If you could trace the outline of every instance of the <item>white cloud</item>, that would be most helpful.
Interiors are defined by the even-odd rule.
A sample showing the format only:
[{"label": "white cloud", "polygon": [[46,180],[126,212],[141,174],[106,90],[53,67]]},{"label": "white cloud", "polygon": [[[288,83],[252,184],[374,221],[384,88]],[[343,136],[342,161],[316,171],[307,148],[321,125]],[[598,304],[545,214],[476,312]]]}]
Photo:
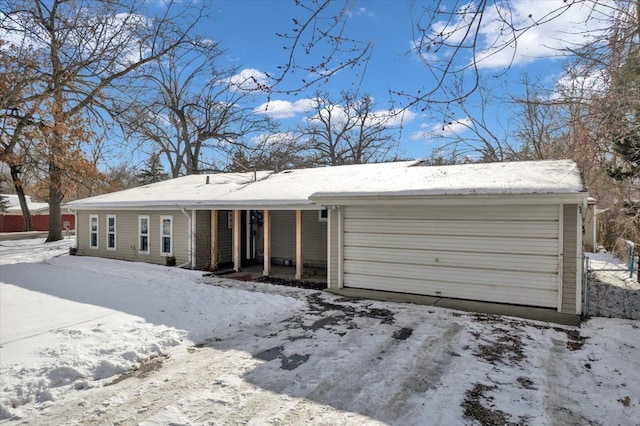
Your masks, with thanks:
[{"label": "white cloud", "polygon": [[[608,21],[604,20],[605,14],[602,8],[593,11],[591,3],[567,3],[533,0],[519,0],[513,2],[510,11],[515,29],[529,28],[525,32],[520,31],[517,41],[511,42],[512,33],[504,30],[500,23],[500,15],[507,13],[504,9],[490,8],[484,18],[487,23],[480,28],[481,50],[477,58],[479,68],[502,68],[514,64],[526,64],[531,63],[542,57],[551,58],[561,58],[564,54],[563,50],[569,47],[574,47],[590,43],[599,34],[607,28]],[[497,50],[502,46],[506,46],[502,51]]]},{"label": "white cloud", "polygon": [[427,139],[431,139],[439,137],[446,137],[454,135],[458,136],[468,130],[472,124],[472,120],[469,116],[465,118],[446,123],[430,124],[422,124],[420,128],[424,129],[411,134],[411,140]]},{"label": "white cloud", "polygon": [[[267,115],[273,118],[280,119],[292,118],[299,114],[303,114],[317,106],[316,99],[307,98],[292,102],[284,100],[273,100],[265,103],[254,109],[254,112]],[[409,110],[396,111],[388,110],[378,110],[372,112],[367,119],[366,125],[369,126],[380,125],[380,124],[392,127],[398,127],[413,121],[417,115],[413,112]],[[319,112],[324,118],[330,112],[332,122],[338,125],[348,119],[347,113],[342,105],[331,105]],[[306,120],[312,121],[317,120],[313,117]]]},{"label": "white cloud", "polygon": [[604,70],[598,70],[581,73],[583,74],[573,75],[565,74],[556,82],[556,92],[551,97],[552,99],[573,98],[587,99],[596,94],[602,93],[607,90],[609,83],[609,74]]},{"label": "white cloud", "polygon": [[256,69],[248,68],[239,71],[241,72],[232,76],[228,79],[226,81],[240,90],[245,91],[263,91],[269,88],[269,78],[267,74]]},{"label": "white cloud", "polygon": [[389,110],[379,110],[374,112],[373,113],[368,124],[369,125],[383,124],[392,127],[398,127],[408,123],[412,121],[416,118],[416,114],[409,110],[403,110],[398,112]]},{"label": "white cloud", "polygon": [[[566,47],[575,47],[592,42],[596,36],[608,28],[609,21],[606,19],[611,9],[609,0],[603,0],[594,5],[590,2],[573,2],[530,0],[513,0],[507,3],[499,2],[487,6],[482,17],[482,23],[476,35],[475,28],[477,21],[469,28],[476,6],[474,2],[467,3],[458,9],[457,18],[451,22],[437,21],[431,27],[431,36],[437,36],[447,44],[455,45],[465,40],[469,46],[476,36],[476,61],[478,68],[503,68],[513,65],[532,63],[541,58],[560,58],[564,56]],[[438,59],[443,60],[451,53],[449,48],[438,52]],[[434,61],[433,52],[427,52],[423,48],[420,55]],[[507,26],[503,20],[511,22],[518,40],[513,41],[514,33]],[[421,46],[420,41],[413,41],[412,46]]]},{"label": "white cloud", "polygon": [[366,7],[359,7],[352,11],[351,13],[352,17],[353,15],[358,16],[362,16],[375,17],[376,15]]},{"label": "white cloud", "polygon": [[275,145],[288,143],[295,140],[295,136],[291,133],[287,132],[281,132],[277,133],[260,134],[252,138],[252,141],[255,146],[268,145]]},{"label": "white cloud", "polygon": [[312,99],[302,99],[294,102],[283,100],[272,100],[261,105],[253,110],[254,112],[268,115],[273,118],[280,119],[291,118],[300,113],[304,113],[310,109],[316,101]]},{"label": "white cloud", "polygon": [[443,21],[438,21],[433,24],[431,29],[434,34],[441,36],[442,40],[446,40],[446,43],[451,44],[460,43],[465,38],[466,29],[472,24],[471,20],[477,8],[476,4],[474,2],[470,2],[463,5],[458,9],[457,15],[458,19],[451,22]]}]

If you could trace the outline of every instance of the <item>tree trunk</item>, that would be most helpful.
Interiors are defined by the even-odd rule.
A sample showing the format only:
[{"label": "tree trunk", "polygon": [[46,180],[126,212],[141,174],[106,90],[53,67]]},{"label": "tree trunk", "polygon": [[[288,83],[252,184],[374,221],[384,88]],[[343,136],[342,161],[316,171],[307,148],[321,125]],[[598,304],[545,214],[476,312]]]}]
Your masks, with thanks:
[{"label": "tree trunk", "polygon": [[21,182],[19,178],[20,166],[12,165],[10,168],[10,172],[16,193],[18,197],[20,203],[24,224],[24,231],[33,231],[32,219]]},{"label": "tree trunk", "polygon": [[61,218],[61,205],[63,197],[63,194],[61,190],[62,181],[61,177],[62,171],[51,161],[49,168],[50,177],[49,194],[49,227],[48,236],[45,242],[50,242],[57,241],[62,239]]}]

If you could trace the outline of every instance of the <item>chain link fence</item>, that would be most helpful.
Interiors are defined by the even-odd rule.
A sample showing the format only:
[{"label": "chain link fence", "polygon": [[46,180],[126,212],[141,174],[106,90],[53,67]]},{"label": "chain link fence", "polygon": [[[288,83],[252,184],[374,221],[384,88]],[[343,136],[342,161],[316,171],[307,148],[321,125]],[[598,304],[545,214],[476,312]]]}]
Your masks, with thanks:
[{"label": "chain link fence", "polygon": [[621,263],[616,265],[602,262],[592,262],[591,257],[585,256],[584,260],[583,289],[583,316],[588,317],[594,316],[640,320],[640,283],[638,279],[638,262],[627,262],[627,265]]}]

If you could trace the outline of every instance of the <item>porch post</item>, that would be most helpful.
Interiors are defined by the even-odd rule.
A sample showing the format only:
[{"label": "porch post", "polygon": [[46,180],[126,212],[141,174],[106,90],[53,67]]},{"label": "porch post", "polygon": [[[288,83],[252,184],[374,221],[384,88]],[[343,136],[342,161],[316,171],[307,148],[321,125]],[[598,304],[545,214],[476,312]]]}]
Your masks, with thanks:
[{"label": "porch post", "polygon": [[263,276],[270,276],[271,266],[271,228],[270,211],[266,209],[263,212],[263,230],[264,246],[263,255],[264,259]]},{"label": "porch post", "polygon": [[241,220],[241,211],[236,208],[233,212],[233,262],[235,272],[240,271],[241,265],[241,229],[242,225]]},{"label": "porch post", "polygon": [[210,236],[211,240],[210,247],[211,245],[210,261],[210,265],[211,269],[216,270],[218,269],[218,210],[211,210],[211,220],[210,218],[211,226],[211,231]]},{"label": "porch post", "polygon": [[295,280],[302,280],[303,270],[302,242],[302,210],[296,210],[296,267]]}]

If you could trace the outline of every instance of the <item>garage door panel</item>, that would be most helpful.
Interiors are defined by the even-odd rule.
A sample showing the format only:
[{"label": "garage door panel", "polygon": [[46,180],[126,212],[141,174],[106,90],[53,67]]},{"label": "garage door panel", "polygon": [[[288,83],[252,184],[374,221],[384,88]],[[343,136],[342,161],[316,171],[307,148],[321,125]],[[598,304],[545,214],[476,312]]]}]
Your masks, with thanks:
[{"label": "garage door panel", "polygon": [[532,238],[525,242],[521,239],[515,238],[473,237],[451,236],[433,236],[427,237],[420,235],[382,235],[376,232],[371,231],[367,233],[345,233],[345,246],[370,247],[382,250],[397,248],[403,248],[421,250],[427,250],[432,249],[436,250],[457,251],[503,254],[503,253],[524,254],[532,256],[540,255],[544,256],[553,253],[557,253],[558,247],[557,240]]},{"label": "garage door panel", "polygon": [[387,277],[391,281],[394,277],[428,281],[433,280],[445,282],[468,283],[474,285],[500,285],[507,289],[525,289],[530,287],[535,279],[535,287],[545,290],[552,291],[556,288],[555,273],[534,273],[487,269],[469,269],[422,265],[407,265],[403,264],[345,260],[345,270],[352,274],[359,275]]},{"label": "garage door panel", "polygon": [[457,267],[487,269],[501,269],[514,271],[556,273],[558,272],[559,264],[558,256],[531,256],[527,254],[520,254],[504,253],[497,255],[488,255],[484,253],[476,253],[463,251],[421,250],[402,248],[387,249],[383,251],[376,248],[367,247],[347,246],[344,250],[345,261],[360,261],[381,262],[414,265],[423,265],[445,267]]},{"label": "garage door panel", "polygon": [[388,219],[347,219],[344,226],[345,232],[366,232],[376,228],[379,234],[406,234],[421,235],[474,236],[505,237],[514,238],[553,238],[558,235],[558,222],[550,221],[524,221],[462,220],[394,219],[392,228],[387,226]]},{"label": "garage door panel", "polygon": [[[365,278],[367,289],[429,295],[441,297],[475,300],[491,302],[537,306],[553,308],[557,305],[549,296],[549,292],[535,289],[524,292],[508,292],[500,285],[482,285],[478,284],[471,287],[466,283],[439,282],[431,279],[427,280],[419,279],[395,278],[391,281],[388,277],[370,276]],[[361,280],[363,276],[355,276],[345,273],[345,283],[354,279]]]},{"label": "garage door panel", "polygon": [[346,207],[344,211],[344,286],[362,288],[525,305],[551,307],[557,307],[559,280],[559,207],[553,205],[531,206],[422,207],[413,206],[381,207]]},{"label": "garage door panel", "polygon": [[529,206],[506,206],[498,209],[494,206],[468,206],[456,207],[432,206],[419,208],[403,206],[371,206],[363,207],[357,206],[349,207],[348,217],[355,219],[378,219],[382,216],[400,220],[405,219],[433,219],[460,220],[484,218],[488,220],[499,221],[547,220],[558,221],[558,207],[553,205],[531,205]]}]

